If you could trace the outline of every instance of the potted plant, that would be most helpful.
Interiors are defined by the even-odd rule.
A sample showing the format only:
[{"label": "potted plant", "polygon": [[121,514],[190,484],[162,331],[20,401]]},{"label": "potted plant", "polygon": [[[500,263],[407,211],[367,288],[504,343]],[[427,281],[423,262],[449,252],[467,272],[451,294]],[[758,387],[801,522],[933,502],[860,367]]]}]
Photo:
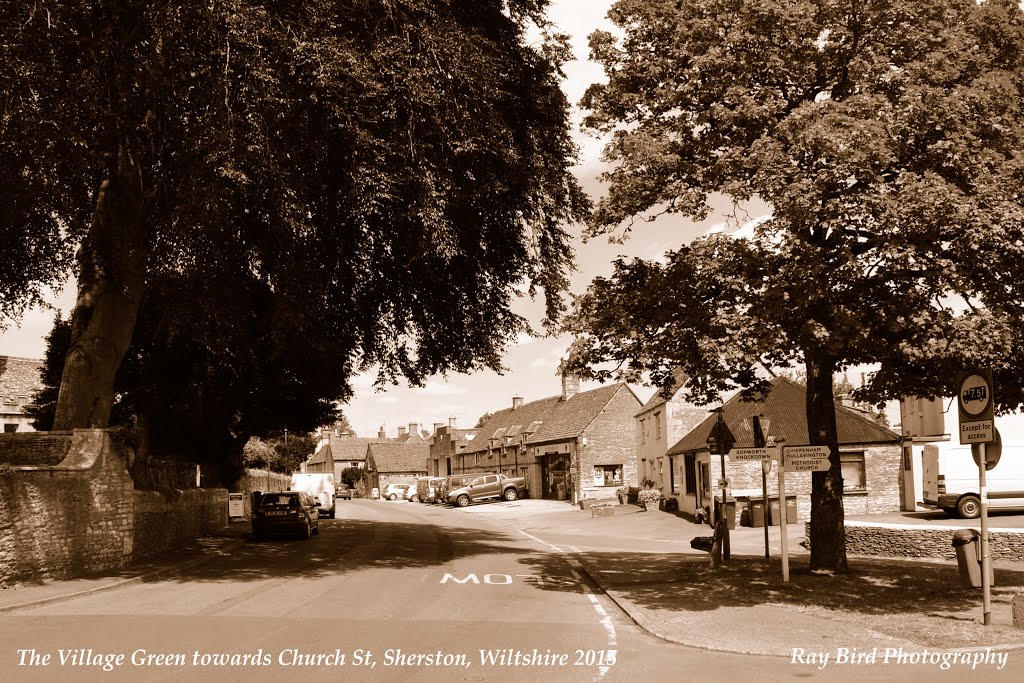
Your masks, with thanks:
[{"label": "potted plant", "polygon": [[659,502],[662,497],[661,491],[657,489],[652,489],[648,488],[640,491],[638,495],[638,501],[649,511],[659,509]]},{"label": "potted plant", "polygon": [[627,503],[629,496],[629,487],[623,486],[616,489],[616,494],[620,505],[623,505]]}]

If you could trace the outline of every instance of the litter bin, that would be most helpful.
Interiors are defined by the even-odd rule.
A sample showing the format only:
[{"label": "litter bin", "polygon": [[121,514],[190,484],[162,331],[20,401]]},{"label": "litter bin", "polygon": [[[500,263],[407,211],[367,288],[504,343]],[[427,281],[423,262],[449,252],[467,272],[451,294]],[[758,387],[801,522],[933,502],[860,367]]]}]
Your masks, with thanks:
[{"label": "litter bin", "polygon": [[[782,519],[779,497],[770,497],[769,516],[771,526],[779,526]],[[797,505],[796,496],[786,496],[786,512],[787,524],[793,524],[797,522]]]},{"label": "litter bin", "polygon": [[747,500],[747,507],[750,526],[756,528],[765,526],[765,509],[764,498],[761,496],[750,496]]},{"label": "litter bin", "polygon": [[[736,503],[735,498],[729,497],[726,500],[724,507],[724,518],[727,524],[727,528],[731,530],[736,528]],[[715,499],[715,508],[716,514],[715,519],[717,519],[722,509],[721,499],[717,497]]]},{"label": "litter bin", "polygon": [[[954,532],[952,543],[957,559],[961,584],[965,587],[982,588],[982,571],[981,538],[980,532],[974,529],[960,529]],[[990,586],[994,584],[994,573],[990,561],[989,568]]]}]

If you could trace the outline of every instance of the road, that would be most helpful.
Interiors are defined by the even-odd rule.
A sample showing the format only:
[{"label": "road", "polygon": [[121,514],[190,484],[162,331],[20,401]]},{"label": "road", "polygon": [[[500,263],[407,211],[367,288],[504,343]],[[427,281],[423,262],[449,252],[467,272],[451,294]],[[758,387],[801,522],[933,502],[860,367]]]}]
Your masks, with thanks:
[{"label": "road", "polygon": [[[254,680],[477,681],[625,681],[639,678],[759,681],[829,677],[827,673],[780,658],[706,652],[660,641],[641,629],[579,571],[570,552],[504,516],[489,514],[486,505],[457,509],[411,503],[358,500],[339,503],[337,519],[321,521],[321,534],[307,541],[287,539],[245,543],[228,554],[170,576],[5,616],[0,634],[0,670],[7,680]],[[933,666],[926,669],[900,668],[901,679],[943,680]],[[860,680],[887,680],[896,672],[868,667],[855,671]]]}]

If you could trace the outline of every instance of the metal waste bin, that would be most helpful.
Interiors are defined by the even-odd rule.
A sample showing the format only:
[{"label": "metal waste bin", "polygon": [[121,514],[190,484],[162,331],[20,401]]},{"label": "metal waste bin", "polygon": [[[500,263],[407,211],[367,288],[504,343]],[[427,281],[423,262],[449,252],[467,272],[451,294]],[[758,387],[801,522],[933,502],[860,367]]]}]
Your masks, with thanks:
[{"label": "metal waste bin", "polygon": [[[980,532],[974,529],[959,529],[953,533],[952,545],[956,554],[961,584],[965,587],[982,588],[982,568],[981,537]],[[994,585],[994,573],[990,560],[989,567],[989,586]]]}]

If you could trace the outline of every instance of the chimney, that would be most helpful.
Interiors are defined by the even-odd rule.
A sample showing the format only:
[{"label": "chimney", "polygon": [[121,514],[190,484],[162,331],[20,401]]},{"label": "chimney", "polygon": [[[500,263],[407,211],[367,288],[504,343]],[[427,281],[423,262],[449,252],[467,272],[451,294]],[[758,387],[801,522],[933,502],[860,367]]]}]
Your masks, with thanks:
[{"label": "chimney", "polygon": [[513,411],[523,406],[523,397],[519,396],[514,396],[512,399],[512,405]]},{"label": "chimney", "polygon": [[379,428],[378,435],[378,439],[382,440],[386,438],[386,434],[385,429],[383,425],[382,424]]},{"label": "chimney", "polygon": [[449,428],[453,428],[452,429],[456,428],[456,417],[452,416],[453,417],[449,417],[448,424]]},{"label": "chimney", "polygon": [[434,422],[433,425],[433,432],[435,435],[439,432],[443,425],[443,423],[438,422]]},{"label": "chimney", "polygon": [[579,392],[580,379],[577,376],[563,373],[562,378],[562,400],[567,400]]},{"label": "chimney", "polygon": [[415,422],[410,422],[408,426],[409,434],[413,436],[419,435],[419,424]]},{"label": "chimney", "polygon": [[404,426],[400,426],[396,429],[398,429],[398,436],[400,437],[405,435],[406,433],[406,427]]}]

